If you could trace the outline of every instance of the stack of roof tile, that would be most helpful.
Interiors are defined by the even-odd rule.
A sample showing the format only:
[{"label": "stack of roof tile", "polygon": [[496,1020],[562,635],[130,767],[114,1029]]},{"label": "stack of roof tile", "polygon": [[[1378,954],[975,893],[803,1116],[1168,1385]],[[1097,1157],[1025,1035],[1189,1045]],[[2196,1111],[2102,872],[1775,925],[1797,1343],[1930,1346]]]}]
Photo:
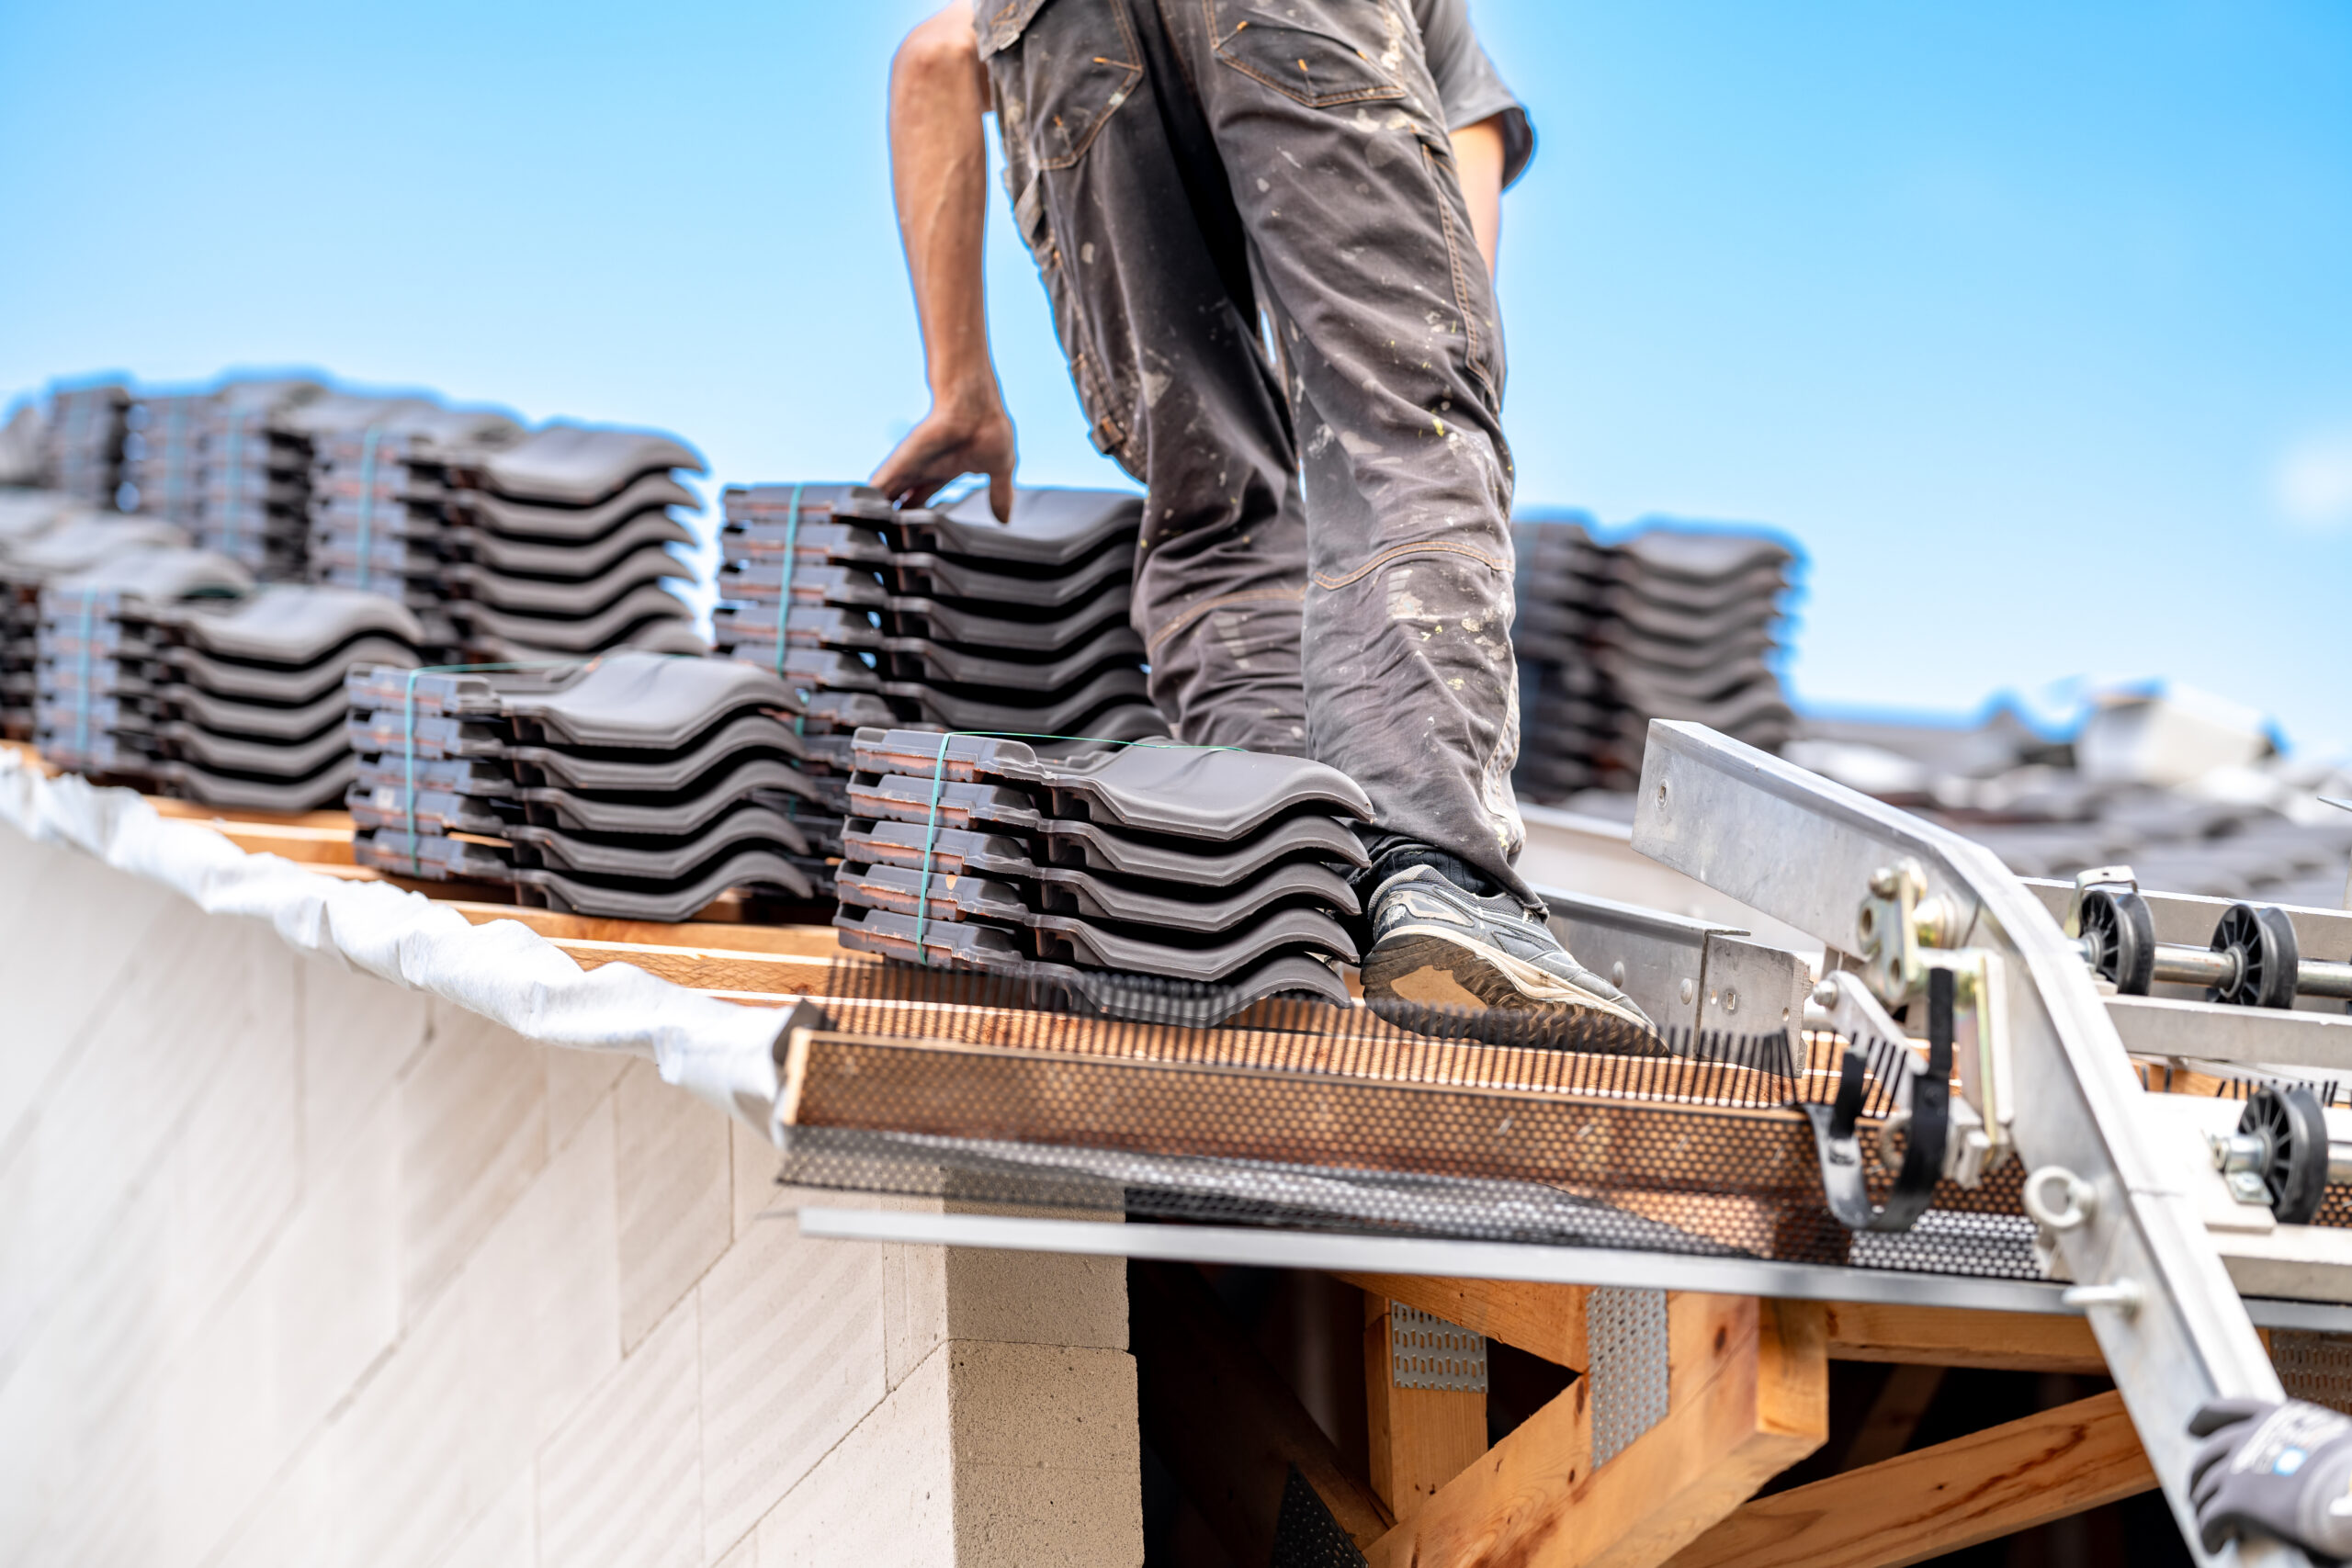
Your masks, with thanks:
[{"label": "stack of roof tile", "polygon": [[12,739],[29,739],[34,733],[40,591],[44,584],[107,561],[123,560],[141,551],[187,546],[185,531],[157,520],[119,518],[96,512],[60,492],[31,491],[11,496],[0,507],[0,732]]},{"label": "stack of roof tile", "polygon": [[217,392],[210,389],[175,392],[141,389],[128,410],[122,475],[125,486],[117,494],[121,510],[193,525],[198,515],[204,447],[215,416]]},{"label": "stack of roof tile", "polygon": [[408,668],[420,664],[424,630],[411,612],[385,596],[336,587],[271,585],[224,606],[189,605],[160,617],[150,682],[161,720],[154,728],[161,758],[153,773],[173,794],[217,807],[300,812],[341,804],[356,767],[346,738],[345,673],[356,665]]},{"label": "stack of roof tile", "polygon": [[850,735],[865,725],[1129,740],[1168,733],[1146,693],[1143,646],[1128,624],[1140,499],[1111,491],[1019,490],[1010,525],[996,524],[980,491],[944,510],[893,508],[876,491],[855,485],[767,485],[727,491],[715,641],[733,658],[778,671],[805,694],[811,756],[846,773]]},{"label": "stack of roof tile", "polygon": [[707,652],[687,606],[662,581],[695,575],[671,547],[694,545],[694,536],[673,509],[699,510],[700,501],[676,479],[676,472],[704,473],[702,459],[682,443],[656,433],[553,423],[452,469],[458,483],[448,498],[459,555],[440,574],[465,651],[477,660],[514,660],[579,655],[625,646],[678,653]]},{"label": "stack of roof tile", "polygon": [[50,485],[95,508],[109,510],[115,507],[120,479],[130,391],[119,381],[60,388],[51,394],[48,427]]},{"label": "stack of roof tile", "polygon": [[161,754],[164,690],[173,680],[162,658],[169,638],[165,626],[191,600],[233,601],[252,590],[254,579],[239,563],[216,552],[186,548],[153,548],[107,556],[87,569],[50,581],[40,592],[35,743],[46,760],[69,771],[141,781],[154,781]]},{"label": "stack of roof tile", "polygon": [[398,600],[418,616],[425,631],[431,663],[455,662],[458,636],[445,606],[444,574],[462,558],[465,532],[456,513],[452,466],[476,465],[522,436],[514,420],[494,412],[411,406],[357,429],[336,429],[312,437],[310,494],[309,573],[312,581],[379,593]]},{"label": "stack of roof tile", "polygon": [[800,771],[793,693],[775,674],[738,663],[627,649],[546,671],[483,673],[356,669],[348,680],[351,743],[360,759],[350,797],[358,862],[409,877],[510,883],[526,903],[588,915],[666,921],[685,919],[730,889],[769,890],[799,900],[823,894],[841,830]]},{"label": "stack of roof tile", "polygon": [[1577,522],[1515,523],[1518,565],[1515,642],[1521,669],[1521,744],[1515,783],[1521,796],[1556,801],[1585,788],[1623,789],[1637,783],[1648,725],[1653,718],[1696,720],[1766,750],[1779,749],[1795,720],[1777,675],[1782,606],[1795,558],[1787,547],[1767,536],[1656,526],[1605,545]]},{"label": "stack of roof tile", "polygon": [[211,394],[199,451],[195,514],[189,521],[201,546],[234,558],[265,581],[299,581],[303,577],[309,460],[308,437],[288,422],[297,410],[325,396],[323,389],[310,380],[230,380]]},{"label": "stack of roof tile", "polygon": [[1372,807],[1358,785],[1335,770],[1301,758],[1147,742],[1118,748],[1042,747],[1009,739],[872,728],[856,732],[836,922],[844,947],[936,966],[994,971],[1035,978],[1107,970],[1220,984],[1238,999],[1295,991],[1346,1000],[1329,961],[1354,962],[1358,953],[1342,922],[1360,911],[1344,873],[1368,863],[1350,822],[1370,820]]}]

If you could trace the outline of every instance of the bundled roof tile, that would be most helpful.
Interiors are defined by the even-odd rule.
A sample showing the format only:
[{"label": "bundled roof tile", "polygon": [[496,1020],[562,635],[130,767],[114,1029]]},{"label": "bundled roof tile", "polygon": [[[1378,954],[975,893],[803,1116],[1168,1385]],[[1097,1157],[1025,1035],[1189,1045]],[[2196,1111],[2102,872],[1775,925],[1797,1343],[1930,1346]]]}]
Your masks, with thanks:
[{"label": "bundled roof tile", "polygon": [[187,546],[185,531],[157,521],[126,519],[96,512],[57,492],[27,492],[0,502],[0,732],[13,739],[29,739],[34,732],[40,590],[48,581],[85,570],[101,562],[123,559],[140,551]]},{"label": "bundled roof tile", "polygon": [[1031,979],[1068,979],[1073,971],[1104,971],[1216,982],[1234,988],[1235,1005],[1277,992],[1303,992],[1344,1001],[1346,991],[1330,964],[1358,957],[1345,924],[1361,912],[1345,874],[1368,863],[1350,823],[1371,819],[1371,803],[1345,774],[1302,758],[1143,741],[1117,748],[873,728],[855,732],[836,922],[846,948],[942,967],[999,971]]},{"label": "bundled roof tile", "polygon": [[188,548],[154,548],[111,556],[80,571],[59,577],[40,589],[34,740],[46,759],[74,772],[153,782],[161,760],[162,690],[171,681],[161,658],[169,637],[164,626],[193,601],[231,602],[251,591],[254,579],[241,564],[217,552]]},{"label": "bundled roof tile", "polygon": [[178,391],[141,389],[135,393],[127,415],[121,489],[117,502],[124,512],[163,518],[193,528],[199,515],[204,447],[218,411],[218,389],[209,387]]},{"label": "bundled roof tile", "polygon": [[260,579],[300,581],[303,576],[309,458],[308,437],[288,423],[296,410],[329,395],[318,383],[300,379],[229,380],[211,394],[198,448],[195,513],[188,520],[200,546],[237,558]]},{"label": "bundled roof tile", "polygon": [[695,540],[678,513],[700,510],[700,502],[675,476],[706,471],[699,455],[671,437],[651,432],[558,423],[450,465],[445,512],[454,526],[440,546],[451,557],[438,574],[466,653],[476,660],[514,660],[583,655],[619,646],[677,653],[707,652],[686,604],[662,585],[667,580],[691,578],[695,570],[673,551]]},{"label": "bundled roof tile", "polygon": [[157,714],[155,778],[173,794],[219,807],[291,812],[340,805],[356,772],[346,737],[345,675],[356,665],[410,668],[423,661],[424,630],[413,614],[386,596],[337,587],[271,584],[223,609],[192,605],[158,619],[160,637],[151,680]]},{"label": "bundled roof tile", "polygon": [[348,743],[359,760],[349,796],[359,863],[426,881],[457,878],[511,884],[527,903],[594,916],[684,920],[729,889],[766,890],[803,901],[824,894],[840,840],[842,804],[802,771],[795,694],[778,676],[745,664],[626,649],[537,671],[470,672],[361,669],[348,678]]},{"label": "bundled roof tile", "polygon": [[1775,750],[1788,739],[1794,718],[1778,678],[1782,600],[1791,589],[1794,553],[1771,536],[1726,531],[1656,526],[1604,545],[1576,521],[1514,524],[1518,567],[1514,641],[1521,665],[1521,742],[1515,784],[1527,799],[1558,800],[1585,788],[1623,789],[1636,782],[1651,718],[1694,719],[1751,744]]},{"label": "bundled roof tile", "polygon": [[47,424],[49,484],[91,507],[110,510],[115,506],[120,480],[129,390],[122,383],[110,381],[58,388],[51,392]]},{"label": "bundled roof tile", "polygon": [[411,405],[355,428],[337,428],[312,436],[309,499],[308,572],[312,581],[389,595],[409,607],[421,620],[432,663],[456,662],[459,636],[445,606],[447,573],[463,557],[452,469],[479,462],[523,435],[519,424],[496,412]]},{"label": "bundled roof tile", "polygon": [[715,641],[732,658],[775,669],[804,694],[811,756],[846,773],[850,735],[865,726],[1136,739],[1168,733],[1147,694],[1142,644],[1128,624],[1140,499],[1111,491],[1019,489],[1009,525],[995,522],[980,491],[944,509],[897,509],[868,486],[831,484],[733,487],[726,492]]}]

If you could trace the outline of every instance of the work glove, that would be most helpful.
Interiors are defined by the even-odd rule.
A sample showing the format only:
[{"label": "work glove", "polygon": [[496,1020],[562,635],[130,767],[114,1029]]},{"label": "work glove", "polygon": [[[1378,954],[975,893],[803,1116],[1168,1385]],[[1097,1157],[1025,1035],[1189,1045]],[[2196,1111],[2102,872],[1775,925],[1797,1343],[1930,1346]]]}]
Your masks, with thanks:
[{"label": "work glove", "polygon": [[2352,1419],[2308,1402],[2226,1398],[2206,1402],[2190,1419],[2190,1435],[2210,1438],[2195,1454],[2190,1472],[2191,1498],[2205,1550],[2211,1553],[2242,1531],[2269,1536],[2334,1559],[2352,1557]]}]

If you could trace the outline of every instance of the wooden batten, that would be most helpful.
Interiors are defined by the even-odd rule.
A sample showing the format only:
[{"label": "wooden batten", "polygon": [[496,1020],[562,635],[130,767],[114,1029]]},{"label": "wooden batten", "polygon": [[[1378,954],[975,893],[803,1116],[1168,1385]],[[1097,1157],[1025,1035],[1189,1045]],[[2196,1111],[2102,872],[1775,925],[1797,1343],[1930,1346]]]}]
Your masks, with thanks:
[{"label": "wooden batten", "polygon": [[2149,1491],[2158,1484],[2118,1393],[2110,1392],[1746,1504],[1671,1559],[1671,1568],[1896,1568]]}]

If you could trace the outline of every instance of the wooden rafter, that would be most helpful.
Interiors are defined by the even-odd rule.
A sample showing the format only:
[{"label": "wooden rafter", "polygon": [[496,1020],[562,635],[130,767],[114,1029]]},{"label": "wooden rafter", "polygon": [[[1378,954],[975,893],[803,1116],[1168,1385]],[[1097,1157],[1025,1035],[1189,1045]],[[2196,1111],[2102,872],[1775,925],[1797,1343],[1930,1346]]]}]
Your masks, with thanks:
[{"label": "wooden rafter", "polygon": [[1818,1307],[1736,1297],[1677,1293],[1668,1297],[1669,1375],[1668,1414],[1604,1464],[1593,1467],[1589,1379],[1580,1379],[1366,1551],[1374,1568],[1557,1563],[1600,1568],[1646,1568],[1664,1562],[1740,1505],[1764,1480],[1813,1451],[1826,1436],[1827,1393],[1825,1324]]},{"label": "wooden rafter", "polygon": [[2087,1321],[2076,1316],[1877,1303],[1835,1303],[1828,1306],[1829,1353],[1833,1359],[1962,1368],[2100,1373],[2106,1366]]},{"label": "wooden rafter", "polygon": [[2150,1490],[2158,1484],[2118,1394],[2110,1392],[1747,1504],[1671,1559],[1671,1568],[1897,1568]]},{"label": "wooden rafter", "polygon": [[1366,1322],[1364,1339],[1370,1474],[1373,1490],[1399,1522],[1414,1517],[1431,1495],[1487,1451],[1486,1392],[1399,1386],[1396,1376],[1395,1322],[1391,1301],[1373,1292],[1365,1296]]},{"label": "wooden rafter", "polygon": [[1376,1298],[1399,1302],[1572,1370],[1581,1371],[1585,1364],[1585,1305],[1589,1289],[1583,1286],[1387,1274],[1343,1273],[1338,1276]]}]

